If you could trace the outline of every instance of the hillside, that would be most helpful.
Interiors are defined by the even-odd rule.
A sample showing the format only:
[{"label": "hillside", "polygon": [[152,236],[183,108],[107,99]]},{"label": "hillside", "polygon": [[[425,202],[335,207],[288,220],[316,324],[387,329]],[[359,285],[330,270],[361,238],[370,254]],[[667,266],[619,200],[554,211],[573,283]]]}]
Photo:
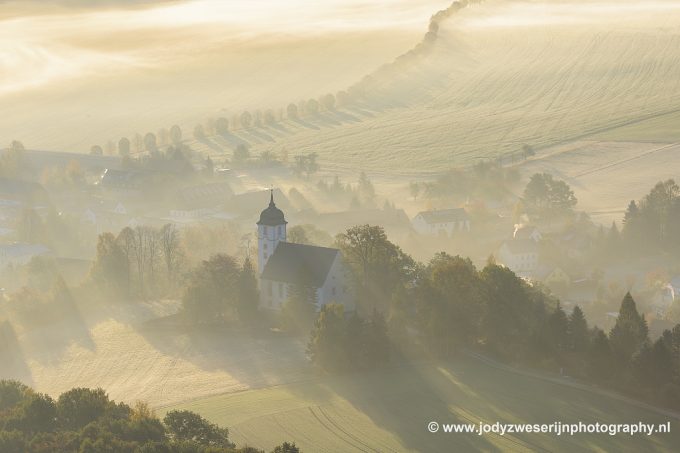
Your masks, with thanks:
[{"label": "hillside", "polygon": [[379,451],[383,452],[424,451],[498,451],[526,452],[623,451],[671,451],[680,439],[672,429],[670,435],[643,436],[592,434],[569,435],[537,434],[492,435],[429,433],[426,426],[429,421],[444,423],[553,423],[597,423],[664,423],[672,420],[672,427],[677,426],[677,419],[650,411],[617,399],[492,367],[475,360],[460,358],[447,365],[419,365],[356,376],[316,379],[311,381],[217,396],[169,407],[164,410],[181,408],[196,411],[214,421],[230,427],[232,437],[241,444],[273,446],[279,438],[293,439],[304,451]]},{"label": "hillside", "polygon": [[[346,171],[360,167],[377,174],[414,175],[438,171],[519,150],[524,142],[541,149],[592,135],[656,115],[678,111],[679,107],[680,54],[676,52],[680,39],[677,27],[680,22],[680,11],[669,3],[618,9],[607,3],[586,6],[582,3],[489,1],[467,8],[441,23],[438,38],[430,51],[388,67],[372,75],[367,99],[336,113],[322,114],[275,130],[242,136],[259,150],[269,149],[319,153],[323,165],[329,170]],[[660,139],[674,138],[665,134]]]}]

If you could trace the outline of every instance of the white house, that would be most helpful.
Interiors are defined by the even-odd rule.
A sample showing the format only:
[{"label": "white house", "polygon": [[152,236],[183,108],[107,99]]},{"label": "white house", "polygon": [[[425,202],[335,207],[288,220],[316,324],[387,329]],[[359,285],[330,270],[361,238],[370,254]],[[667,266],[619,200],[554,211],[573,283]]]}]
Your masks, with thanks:
[{"label": "white house", "polygon": [[505,241],[500,247],[497,258],[497,262],[507,267],[520,276],[528,277],[538,268],[539,255],[538,244],[531,239],[515,239],[517,240]]},{"label": "white house", "polygon": [[329,303],[340,303],[350,310],[354,309],[347,273],[342,261],[342,256],[338,249],[291,243],[286,242],[286,221],[283,213],[274,203],[272,190],[269,205],[261,214],[258,223],[258,270],[260,277],[260,306],[267,309],[280,310],[287,299],[292,286],[297,285],[316,288],[317,309]]},{"label": "white house", "polygon": [[416,231],[421,234],[432,235],[438,235],[444,233],[450,236],[457,232],[470,231],[470,221],[467,212],[461,207],[456,209],[452,209],[428,211],[424,211],[419,213],[413,218],[411,223]]}]

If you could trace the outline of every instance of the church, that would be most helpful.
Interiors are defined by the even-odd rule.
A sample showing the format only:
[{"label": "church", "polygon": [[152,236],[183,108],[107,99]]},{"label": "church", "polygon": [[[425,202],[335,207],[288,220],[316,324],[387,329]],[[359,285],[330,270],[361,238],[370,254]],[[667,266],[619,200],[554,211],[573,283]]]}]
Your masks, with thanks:
[{"label": "church", "polygon": [[269,207],[262,211],[258,223],[258,273],[260,277],[260,306],[265,309],[280,310],[287,299],[291,287],[295,285],[311,286],[316,289],[317,309],[329,303],[343,304],[348,311],[354,309],[350,287],[349,276],[342,260],[342,255],[338,249],[285,242],[287,223],[283,212],[274,204],[273,191],[271,191]]}]

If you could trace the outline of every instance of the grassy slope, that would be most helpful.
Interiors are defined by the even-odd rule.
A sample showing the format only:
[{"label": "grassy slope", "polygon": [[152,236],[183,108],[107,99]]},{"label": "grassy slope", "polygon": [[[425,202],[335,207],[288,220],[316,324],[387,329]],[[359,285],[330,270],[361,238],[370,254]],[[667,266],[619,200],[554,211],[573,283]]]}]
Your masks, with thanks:
[{"label": "grassy slope", "polygon": [[[420,174],[474,162],[479,158],[519,149],[523,143],[545,147],[662,112],[678,110],[680,103],[680,55],[676,50],[680,42],[676,26],[680,21],[678,11],[649,13],[638,20],[629,14],[595,16],[600,23],[574,23],[522,26],[479,26],[507,15],[532,13],[521,9],[523,4],[490,1],[481,6],[471,7],[444,23],[434,50],[430,54],[375,73],[374,98],[364,104],[296,123],[288,122],[277,129],[267,128],[254,133],[238,132],[229,139],[244,139],[260,150],[317,151],[328,169],[349,170],[358,166],[376,174]],[[594,13],[582,11],[584,17]]]},{"label": "grassy slope", "polygon": [[444,423],[476,423],[480,422],[529,423],[573,422],[631,423],[642,421],[649,423],[663,423],[671,419],[615,399],[498,369],[471,359],[460,359],[446,366],[424,365],[357,376],[326,378],[305,382],[212,397],[170,407],[164,410],[179,408],[195,410],[214,421],[230,427],[233,439],[240,444],[269,447],[284,439],[293,440],[306,451],[552,451],[671,451],[680,441],[677,419],[672,422],[671,434],[650,437],[621,435],[613,437],[605,434],[556,437],[549,434],[509,435],[435,434],[428,433],[426,426],[429,421]]}]

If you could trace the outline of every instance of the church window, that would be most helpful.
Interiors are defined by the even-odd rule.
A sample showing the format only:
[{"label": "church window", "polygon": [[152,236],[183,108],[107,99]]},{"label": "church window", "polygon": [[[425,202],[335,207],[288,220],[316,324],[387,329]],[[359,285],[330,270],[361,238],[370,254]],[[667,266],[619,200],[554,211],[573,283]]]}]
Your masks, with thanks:
[{"label": "church window", "polygon": [[264,250],[266,250],[268,246],[269,245],[265,242],[263,246]]},{"label": "church window", "polygon": [[283,297],[284,295],[284,287],[283,283],[279,283],[278,287],[279,293],[279,297]]},{"label": "church window", "polygon": [[273,292],[273,286],[272,282],[268,282],[267,289],[268,287],[268,295],[271,296],[272,296]]},{"label": "church window", "polygon": [[282,231],[282,227],[280,226],[278,226],[278,234],[281,235]]}]

